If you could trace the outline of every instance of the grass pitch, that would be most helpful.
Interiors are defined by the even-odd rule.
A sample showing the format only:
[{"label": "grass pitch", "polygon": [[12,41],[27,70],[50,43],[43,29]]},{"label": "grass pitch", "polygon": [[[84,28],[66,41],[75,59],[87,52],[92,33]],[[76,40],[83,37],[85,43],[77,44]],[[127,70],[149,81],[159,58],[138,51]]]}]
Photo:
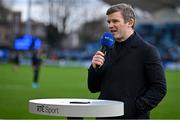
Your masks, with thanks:
[{"label": "grass pitch", "polygon": [[[83,68],[60,67],[42,66],[41,69],[39,79],[40,87],[36,89],[32,89],[32,81],[33,75],[31,66],[21,66],[17,69],[13,71],[13,66],[9,64],[4,65],[0,63],[0,119],[38,119],[36,118],[45,119],[50,119],[59,118],[63,119],[63,117],[58,117],[32,114],[28,112],[28,100],[32,99],[47,98],[84,98],[93,99],[97,98],[98,94],[93,94],[88,91],[87,86],[87,69]],[[165,98],[151,113],[151,118],[160,119],[165,119],[180,118],[180,71],[166,71],[167,83],[168,89],[167,94]]]}]

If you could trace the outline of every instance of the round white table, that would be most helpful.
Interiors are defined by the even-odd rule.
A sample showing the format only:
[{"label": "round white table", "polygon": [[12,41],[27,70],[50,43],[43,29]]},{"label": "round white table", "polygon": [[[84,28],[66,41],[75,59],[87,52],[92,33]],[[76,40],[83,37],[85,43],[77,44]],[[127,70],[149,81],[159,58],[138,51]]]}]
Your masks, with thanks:
[{"label": "round white table", "polygon": [[56,98],[54,99],[39,99],[29,100],[29,112],[31,113],[44,115],[53,116],[75,117],[111,117],[120,116],[124,115],[124,104],[123,102],[107,100],[103,100],[87,99],[66,99],[68,98],[62,99]]}]

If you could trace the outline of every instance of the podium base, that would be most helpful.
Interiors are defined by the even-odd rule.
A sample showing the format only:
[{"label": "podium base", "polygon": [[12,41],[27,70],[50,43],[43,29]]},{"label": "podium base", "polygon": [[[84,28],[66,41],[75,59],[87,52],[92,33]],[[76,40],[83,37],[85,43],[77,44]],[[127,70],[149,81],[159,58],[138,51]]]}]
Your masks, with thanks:
[{"label": "podium base", "polygon": [[83,120],[83,117],[67,117],[67,120]]}]

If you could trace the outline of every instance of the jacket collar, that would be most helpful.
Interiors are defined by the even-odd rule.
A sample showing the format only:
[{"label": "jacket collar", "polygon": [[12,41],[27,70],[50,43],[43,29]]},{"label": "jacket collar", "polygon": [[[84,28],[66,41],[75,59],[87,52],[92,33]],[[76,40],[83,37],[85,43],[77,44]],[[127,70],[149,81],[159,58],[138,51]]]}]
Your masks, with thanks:
[{"label": "jacket collar", "polygon": [[[122,59],[124,57],[132,52],[134,52],[132,51],[138,47],[138,42],[139,44],[138,40],[139,42],[140,37],[135,31],[127,40],[121,43],[115,43],[114,47],[116,47],[116,45],[121,45],[122,48],[123,46],[125,50],[122,51],[124,52],[119,51],[119,54],[117,56],[114,54],[115,55],[111,54],[113,55],[113,59],[116,61],[114,61],[115,63]],[[112,49],[112,53],[114,53],[113,51],[115,50]]]}]

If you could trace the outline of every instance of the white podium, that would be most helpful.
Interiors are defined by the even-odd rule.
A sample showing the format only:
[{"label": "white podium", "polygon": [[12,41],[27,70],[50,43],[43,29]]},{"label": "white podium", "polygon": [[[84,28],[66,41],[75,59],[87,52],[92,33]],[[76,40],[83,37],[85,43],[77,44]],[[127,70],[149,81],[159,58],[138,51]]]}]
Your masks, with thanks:
[{"label": "white podium", "polygon": [[107,100],[103,100],[87,99],[60,99],[56,98],[54,99],[41,99],[29,100],[29,112],[31,113],[44,115],[53,116],[75,117],[111,117],[120,116],[124,115],[124,104],[123,102]]}]

